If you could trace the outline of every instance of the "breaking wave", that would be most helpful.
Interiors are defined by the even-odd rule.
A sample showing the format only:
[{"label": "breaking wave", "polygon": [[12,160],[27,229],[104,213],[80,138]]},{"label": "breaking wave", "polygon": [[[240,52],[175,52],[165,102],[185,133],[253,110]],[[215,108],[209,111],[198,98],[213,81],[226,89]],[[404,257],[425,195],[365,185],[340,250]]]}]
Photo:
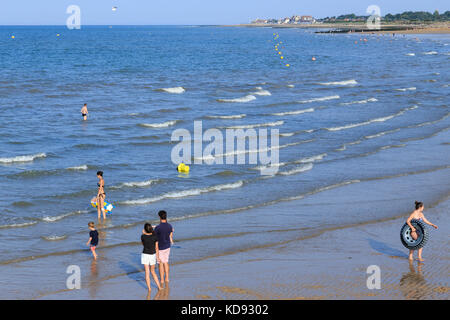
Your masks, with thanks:
[{"label": "breaking wave", "polygon": [[342,85],[340,86],[354,85],[358,84],[356,80],[352,79],[350,80],[340,81],[330,82],[320,83],[318,84],[325,85]]},{"label": "breaking wave", "polygon": [[358,104],[364,104],[370,102],[376,102],[379,100],[375,98],[369,98],[369,99],[353,101],[351,102],[341,103],[341,105],[345,105]]},{"label": "breaking wave", "polygon": [[39,154],[30,155],[26,155],[13,157],[7,158],[0,158],[0,163],[8,164],[11,163],[27,162],[31,162],[38,158],[44,158],[47,156],[46,153],[37,153]]},{"label": "breaking wave", "polygon": [[306,109],[291,111],[276,113],[272,113],[271,115],[277,116],[294,115],[305,113],[312,112],[316,111],[313,109],[315,108],[308,108],[310,109]]},{"label": "breaking wave", "polygon": [[172,126],[179,122],[179,120],[171,120],[173,121],[169,121],[161,123],[153,123],[149,124],[143,123],[144,124],[139,124],[139,126],[150,128],[163,128]]},{"label": "breaking wave", "polygon": [[332,95],[334,96],[329,96],[314,98],[306,100],[296,101],[299,103],[309,103],[319,101],[325,101],[329,100],[340,99],[340,96],[338,95]]},{"label": "breaking wave", "polygon": [[169,192],[156,197],[139,199],[135,200],[129,200],[121,202],[121,204],[126,205],[142,205],[151,203],[166,199],[173,199],[199,195],[205,193],[231,189],[239,188],[243,186],[244,182],[241,180],[234,183],[216,185],[214,186],[202,188],[198,188],[181,191]]},{"label": "breaking wave", "polygon": [[254,95],[247,95],[245,96],[240,98],[230,99],[217,99],[218,102],[227,102],[236,103],[234,102],[240,103],[244,103],[249,102],[257,99],[256,98]]},{"label": "breaking wave", "polygon": [[163,91],[168,93],[179,94],[184,93],[186,90],[182,87],[175,87],[171,88],[163,88],[159,89],[159,91]]},{"label": "breaking wave", "polygon": [[412,106],[414,107],[406,108],[395,114],[388,116],[369,120],[364,122],[351,124],[343,126],[329,128],[325,128],[326,130],[331,131],[338,131],[366,125],[377,122],[383,122],[389,120],[393,118],[401,115],[405,113],[406,111],[415,109],[418,107],[416,106]]}]

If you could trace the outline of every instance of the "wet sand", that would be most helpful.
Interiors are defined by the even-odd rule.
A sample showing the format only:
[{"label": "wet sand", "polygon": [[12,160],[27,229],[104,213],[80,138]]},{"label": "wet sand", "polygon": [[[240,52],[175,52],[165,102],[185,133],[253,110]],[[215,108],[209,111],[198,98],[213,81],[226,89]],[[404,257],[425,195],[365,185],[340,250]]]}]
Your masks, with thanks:
[{"label": "wet sand", "polygon": [[[172,266],[172,273],[170,287],[159,292],[155,287],[148,297],[142,272],[136,272],[109,279],[102,279],[101,282],[80,290],[65,291],[40,297],[44,299],[91,299],[94,293],[95,299],[235,299],[247,299],[449,299],[449,278],[450,270],[448,245],[449,241],[447,227],[450,221],[448,214],[450,202],[448,198],[426,211],[427,218],[439,226],[438,230],[430,229],[431,237],[424,250],[425,263],[408,262],[408,250],[401,245],[399,238],[399,230],[406,218],[399,218],[330,230],[301,240],[295,240],[279,245],[215,257],[199,261],[184,263]],[[381,271],[381,289],[368,290],[366,283],[368,275],[366,272],[369,265],[378,265]]]}]

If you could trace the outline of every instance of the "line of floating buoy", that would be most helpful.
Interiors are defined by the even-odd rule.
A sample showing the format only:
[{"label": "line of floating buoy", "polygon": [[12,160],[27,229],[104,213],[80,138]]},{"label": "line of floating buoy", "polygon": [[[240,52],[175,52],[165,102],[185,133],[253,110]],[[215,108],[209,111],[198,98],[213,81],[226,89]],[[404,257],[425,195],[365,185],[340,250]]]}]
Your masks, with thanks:
[{"label": "line of floating buoy", "polygon": [[[11,39],[15,39],[15,35],[11,35]],[[59,33],[55,35],[58,37],[61,35]]]},{"label": "line of floating buoy", "polygon": [[[277,52],[280,58],[280,60],[284,60],[284,57],[282,53],[279,48],[279,47],[282,43],[282,41],[278,41],[280,42],[276,43],[274,47],[276,52]],[[274,39],[272,40],[276,41],[279,37],[279,35],[277,33],[273,33],[274,37]],[[285,67],[290,67],[290,65],[289,63],[285,63]]]}]

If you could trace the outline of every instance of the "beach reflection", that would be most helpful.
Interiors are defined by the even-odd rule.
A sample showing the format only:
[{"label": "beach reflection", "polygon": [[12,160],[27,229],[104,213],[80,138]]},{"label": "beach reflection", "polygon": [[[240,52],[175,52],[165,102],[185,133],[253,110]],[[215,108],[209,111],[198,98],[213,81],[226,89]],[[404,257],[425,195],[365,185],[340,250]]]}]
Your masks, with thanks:
[{"label": "beach reflection", "polygon": [[169,300],[170,289],[167,283],[166,286],[164,289],[159,290],[155,296],[154,300]]},{"label": "beach reflection", "polygon": [[[165,288],[157,291],[157,292],[154,297],[154,300],[168,300],[170,291],[169,287],[167,287]],[[151,300],[152,293],[154,290],[150,291],[149,290],[146,296],[146,300]]]},{"label": "beach reflection", "polygon": [[98,261],[93,259],[91,263],[90,269],[90,273],[89,282],[88,284],[90,297],[94,299],[96,298],[98,289],[97,287],[98,271]]},{"label": "beach reflection", "polygon": [[414,266],[414,262],[409,260],[409,272],[405,273],[400,280],[400,289],[406,299],[410,300],[429,299],[432,292],[432,290],[427,283],[423,275],[423,270],[424,264],[419,262],[417,266],[417,272]]}]

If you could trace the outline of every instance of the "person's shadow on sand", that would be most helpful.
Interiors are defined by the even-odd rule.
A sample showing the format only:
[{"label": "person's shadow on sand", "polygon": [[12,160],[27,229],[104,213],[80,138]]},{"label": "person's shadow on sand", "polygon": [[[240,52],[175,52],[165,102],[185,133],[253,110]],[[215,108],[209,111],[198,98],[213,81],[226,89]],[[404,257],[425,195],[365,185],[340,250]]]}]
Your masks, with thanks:
[{"label": "person's shadow on sand", "polygon": [[138,268],[135,266],[127,263],[123,261],[119,261],[118,264],[120,269],[124,271],[129,278],[135,281],[142,287],[147,290],[147,287],[145,281],[145,277],[142,276],[142,272],[143,270]]},{"label": "person's shadow on sand", "polygon": [[401,251],[397,249],[391,247],[385,243],[372,239],[368,239],[369,244],[373,250],[374,250],[383,254],[385,254],[394,257],[404,258],[408,258],[408,255]]}]

